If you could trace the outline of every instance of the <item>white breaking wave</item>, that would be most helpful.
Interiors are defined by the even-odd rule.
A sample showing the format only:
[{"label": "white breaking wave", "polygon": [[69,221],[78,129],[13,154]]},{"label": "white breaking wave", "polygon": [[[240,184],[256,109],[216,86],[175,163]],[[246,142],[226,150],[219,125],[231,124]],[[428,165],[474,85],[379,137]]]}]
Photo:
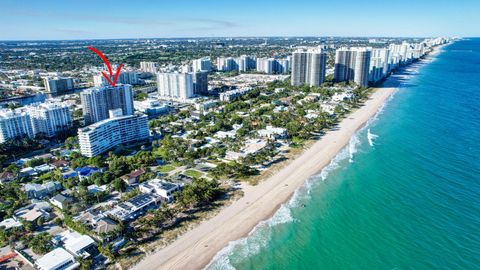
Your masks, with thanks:
[{"label": "white breaking wave", "polygon": [[288,223],[294,221],[291,212],[291,206],[289,201],[289,203],[282,205],[279,209],[270,219],[261,222],[245,237],[235,241],[230,242],[227,247],[223,248],[204,269],[214,270],[235,269],[232,264],[230,256],[235,252],[236,258],[245,258],[259,253],[262,248],[266,247],[271,237],[272,232],[271,228],[280,224]]},{"label": "white breaking wave", "polygon": [[373,147],[374,143],[373,145],[373,141],[377,138],[378,138],[378,135],[376,135],[372,133],[371,132],[369,127],[367,134],[367,138],[369,143],[369,145]]},{"label": "white breaking wave", "polygon": [[360,143],[357,134],[354,134],[350,140],[349,144],[338,153],[331,161],[318,175],[310,178],[306,181],[304,185],[297,190],[289,201],[281,206],[277,212],[269,219],[261,222],[245,237],[235,241],[231,241],[228,245],[219,252],[204,269],[213,270],[235,269],[232,264],[232,254],[236,258],[240,259],[249,257],[259,253],[262,248],[266,247],[271,238],[272,228],[278,225],[295,221],[292,215],[291,209],[299,206],[300,201],[308,200],[311,189],[319,179],[323,181],[327,179],[329,173],[340,167],[340,162],[347,159],[351,160],[357,151],[357,148]]},{"label": "white breaking wave", "polygon": [[272,228],[279,225],[296,221],[292,214],[291,209],[299,206],[300,202],[306,200],[310,197],[310,192],[315,185],[319,183],[319,180],[325,181],[331,172],[339,168],[342,161],[348,159],[350,163],[353,162],[353,158],[361,142],[358,135],[378,120],[378,116],[382,114],[386,104],[393,98],[394,94],[392,94],[379,109],[376,114],[367,121],[364,127],[357,131],[351,138],[348,145],[341,150],[331,161],[327,166],[323,168],[319,174],[308,179],[303,186],[296,190],[294,194],[290,200],[282,205],[279,209],[270,219],[263,221],[256,225],[246,237],[231,242],[224,248],[215,255],[205,269],[210,270],[225,270],[235,269],[231,260],[234,259],[240,260],[258,254],[261,250],[267,246],[272,236]]},{"label": "white breaking wave", "polygon": [[357,147],[360,143],[360,141],[357,134],[354,134],[351,138],[349,144],[348,144],[349,162],[352,163],[353,163],[353,157],[354,155],[357,151]]}]

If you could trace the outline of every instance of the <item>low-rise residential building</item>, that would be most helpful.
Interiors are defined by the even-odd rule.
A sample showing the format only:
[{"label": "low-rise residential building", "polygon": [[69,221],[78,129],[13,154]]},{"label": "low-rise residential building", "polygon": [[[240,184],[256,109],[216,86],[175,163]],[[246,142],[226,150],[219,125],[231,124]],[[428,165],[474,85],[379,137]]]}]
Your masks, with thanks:
[{"label": "low-rise residential building", "polygon": [[45,197],[51,194],[56,191],[61,189],[61,184],[58,182],[50,181],[52,182],[47,182],[43,184],[29,183],[25,184],[24,189],[26,194],[28,198],[35,198],[37,199]]},{"label": "low-rise residential building", "polygon": [[203,102],[197,103],[195,105],[196,110],[203,112],[209,110],[211,108],[212,108],[216,107],[218,102],[214,100],[208,100]]},{"label": "low-rise residential building", "polygon": [[256,155],[256,154],[267,146],[267,141],[260,139],[248,139],[245,143],[244,148],[243,146],[239,152],[231,151],[227,151],[225,157],[225,159],[230,160],[239,160],[239,159],[247,157],[249,155]]},{"label": "low-rise residential building", "polygon": [[14,174],[10,172],[1,172],[0,175],[0,184],[2,184],[10,182],[14,180],[15,178]]},{"label": "low-rise residential building", "polygon": [[232,101],[233,100],[238,97],[242,96],[251,91],[253,89],[250,87],[244,87],[244,88],[233,90],[227,91],[222,93],[221,92],[219,97],[221,101],[228,102]]},{"label": "low-rise residential building", "polygon": [[54,205],[63,210],[64,209],[71,203],[73,202],[73,199],[64,195],[60,194],[58,194],[50,199],[49,201]]},{"label": "low-rise residential building", "polygon": [[95,232],[99,235],[108,234],[109,234],[116,231],[118,228],[118,223],[115,221],[109,218],[102,218],[96,222]]},{"label": "low-rise residential building", "polygon": [[95,241],[91,237],[87,235],[83,235],[77,232],[73,231],[66,231],[59,234],[54,237],[54,241],[58,244],[62,244],[65,249],[69,252],[76,257],[86,258],[90,257],[94,247],[95,247]]},{"label": "low-rise residential building", "polygon": [[47,221],[50,217],[50,214],[51,208],[48,204],[48,202],[45,206],[43,203],[34,203],[16,210],[14,213],[13,218],[18,221],[20,220],[24,220],[30,222],[35,222],[37,219],[42,218]]},{"label": "low-rise residential building", "polygon": [[35,264],[36,267],[41,270],[72,270],[77,268],[81,265],[75,260],[74,256],[62,248],[57,248],[52,251],[46,254],[36,261]]},{"label": "low-rise residential building", "polygon": [[159,201],[160,201],[160,197],[150,194],[141,194],[125,202],[119,203],[108,212],[108,215],[112,216],[112,217],[121,221],[127,221],[132,220],[139,216],[144,214],[147,210],[157,206]]},{"label": "low-rise residential building", "polygon": [[140,101],[134,101],[134,106],[136,110],[148,115],[149,118],[152,118],[168,113],[170,109],[167,103],[161,103],[160,101],[152,99],[146,99],[148,100]]},{"label": "low-rise residential building", "polygon": [[346,100],[350,100],[353,96],[353,94],[351,93],[337,93],[333,95],[331,99],[333,103],[334,102],[341,102]]},{"label": "low-rise residential building", "polygon": [[139,169],[131,172],[131,173],[121,176],[120,178],[128,185],[136,184],[139,180],[140,176],[144,174],[146,172],[145,169],[141,168]]},{"label": "low-rise residential building", "polygon": [[142,193],[155,194],[161,197],[166,201],[169,202],[173,201],[174,197],[174,195],[173,194],[181,189],[181,187],[179,184],[163,181],[159,179],[154,179],[147,182],[143,183],[139,185],[139,189]]},{"label": "low-rise residential building", "polygon": [[95,194],[99,192],[105,192],[108,188],[108,186],[106,185],[99,186],[95,184],[92,184],[87,187],[88,192],[94,194]]},{"label": "low-rise residential building", "polygon": [[336,105],[335,104],[323,103],[319,106],[321,106],[321,110],[324,112],[329,113],[327,114],[331,115],[335,114],[335,109]]},{"label": "low-rise residential building", "polygon": [[13,218],[7,218],[0,222],[0,228],[3,228],[4,230],[8,230],[12,228],[18,228],[23,226],[21,222],[20,221]]},{"label": "low-rise residential building", "polygon": [[259,136],[262,137],[263,137],[276,140],[277,139],[282,139],[287,138],[288,134],[286,129],[285,128],[281,128],[270,126],[265,127],[267,128],[258,131]]}]

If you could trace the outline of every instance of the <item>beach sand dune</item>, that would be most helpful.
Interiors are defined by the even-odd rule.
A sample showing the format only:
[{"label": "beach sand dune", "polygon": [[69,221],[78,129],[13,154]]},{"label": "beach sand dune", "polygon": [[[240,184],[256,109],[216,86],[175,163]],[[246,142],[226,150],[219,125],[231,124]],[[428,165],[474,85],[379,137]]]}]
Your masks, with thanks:
[{"label": "beach sand dune", "polygon": [[376,88],[363,106],[342,120],[338,129],[330,131],[318,141],[274,175],[256,186],[245,186],[243,197],[222,210],[214,217],[201,223],[196,227],[181,236],[170,245],[149,255],[133,268],[138,270],[159,269],[203,269],[215,255],[231,241],[237,240],[247,235],[258,223],[271,217],[283,203],[289,200],[296,190],[303,185],[308,178],[318,173],[336,156],[338,152],[346,146],[353,135],[359,129],[374,115],[395,90],[395,88]]}]

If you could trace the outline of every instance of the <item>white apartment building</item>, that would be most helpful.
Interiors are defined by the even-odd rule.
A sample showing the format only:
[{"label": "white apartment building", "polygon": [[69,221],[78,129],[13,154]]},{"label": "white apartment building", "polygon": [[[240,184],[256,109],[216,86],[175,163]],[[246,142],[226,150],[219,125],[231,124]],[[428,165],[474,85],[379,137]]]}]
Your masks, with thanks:
[{"label": "white apartment building", "polygon": [[0,143],[3,143],[10,139],[18,137],[27,137],[32,138],[34,137],[34,133],[31,122],[31,118],[27,112],[19,110],[0,109]]},{"label": "white apartment building", "polygon": [[193,74],[189,73],[157,73],[158,92],[160,98],[172,100],[184,101],[194,96]]},{"label": "white apartment building", "polygon": [[78,138],[82,155],[89,157],[93,157],[103,153],[120,144],[143,140],[147,139],[149,136],[148,122],[147,115],[142,114],[128,115],[122,115],[121,111],[118,109],[111,111],[111,118],[104,120],[78,130]]},{"label": "white apartment building", "polygon": [[48,103],[41,103],[32,105],[26,107],[26,111],[30,116],[31,121],[34,134],[41,134],[47,137],[51,137],[55,136],[58,132],[67,130],[72,127],[72,119],[70,111],[69,106],[63,103],[56,102]]}]

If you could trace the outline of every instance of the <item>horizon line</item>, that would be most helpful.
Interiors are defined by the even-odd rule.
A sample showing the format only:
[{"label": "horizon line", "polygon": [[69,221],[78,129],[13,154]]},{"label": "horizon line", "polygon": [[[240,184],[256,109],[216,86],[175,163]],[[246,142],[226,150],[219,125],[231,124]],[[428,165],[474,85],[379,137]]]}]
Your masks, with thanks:
[{"label": "horizon line", "polygon": [[332,35],[326,36],[304,35],[306,36],[298,35],[274,35],[268,36],[209,36],[187,37],[189,36],[181,37],[150,37],[128,38],[127,37],[121,38],[94,38],[72,39],[1,39],[0,37],[0,42],[24,42],[33,41],[37,42],[42,41],[90,41],[113,40],[132,40],[155,39],[159,40],[161,39],[165,40],[166,39],[211,39],[244,38],[242,39],[248,38],[252,39],[259,38],[360,38],[364,39],[369,38],[391,38],[395,39],[408,38],[414,39],[423,38],[448,37],[465,38],[480,38],[480,36],[478,37],[447,36],[441,35],[443,36],[351,36],[347,35],[343,36],[340,35],[336,36]]}]

